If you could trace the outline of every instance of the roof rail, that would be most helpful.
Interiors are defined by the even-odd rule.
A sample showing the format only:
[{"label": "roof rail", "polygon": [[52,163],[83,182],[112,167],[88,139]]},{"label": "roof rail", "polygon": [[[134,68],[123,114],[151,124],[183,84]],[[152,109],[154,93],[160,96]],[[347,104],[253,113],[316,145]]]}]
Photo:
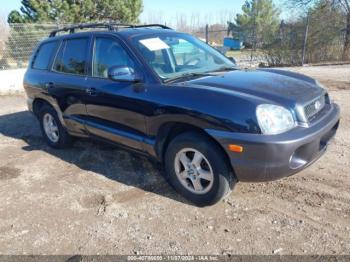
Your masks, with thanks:
[{"label": "roof rail", "polygon": [[172,29],[172,28],[159,24],[153,24],[135,25],[129,24],[109,23],[87,23],[83,24],[79,24],[65,27],[51,31],[49,37],[55,37],[57,33],[61,32],[65,32],[69,31],[70,34],[74,34],[76,29],[97,28],[105,28],[109,30],[110,31],[118,31],[119,28],[139,28],[158,27],[164,29]]},{"label": "roof rail", "polygon": [[163,29],[168,29],[173,30],[173,29],[165,25],[159,24],[146,24],[142,25],[135,25],[131,27],[137,28],[141,28],[154,27],[159,27]]}]

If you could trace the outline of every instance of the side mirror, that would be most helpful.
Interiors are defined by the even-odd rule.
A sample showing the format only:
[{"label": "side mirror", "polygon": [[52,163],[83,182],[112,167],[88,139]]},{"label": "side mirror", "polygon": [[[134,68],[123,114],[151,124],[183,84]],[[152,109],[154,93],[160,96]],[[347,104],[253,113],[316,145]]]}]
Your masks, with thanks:
[{"label": "side mirror", "polygon": [[127,66],[113,66],[108,69],[108,78],[115,81],[134,82],[140,81],[139,80],[139,79],[135,74],[134,69]]}]

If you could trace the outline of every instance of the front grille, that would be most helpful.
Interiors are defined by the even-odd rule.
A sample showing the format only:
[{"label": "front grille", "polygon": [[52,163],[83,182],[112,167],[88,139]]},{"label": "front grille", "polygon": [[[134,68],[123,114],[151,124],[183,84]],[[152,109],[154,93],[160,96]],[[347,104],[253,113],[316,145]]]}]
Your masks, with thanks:
[{"label": "front grille", "polygon": [[325,95],[322,95],[322,96],[308,104],[304,107],[304,112],[305,116],[308,121],[319,112],[324,108],[326,101]]}]

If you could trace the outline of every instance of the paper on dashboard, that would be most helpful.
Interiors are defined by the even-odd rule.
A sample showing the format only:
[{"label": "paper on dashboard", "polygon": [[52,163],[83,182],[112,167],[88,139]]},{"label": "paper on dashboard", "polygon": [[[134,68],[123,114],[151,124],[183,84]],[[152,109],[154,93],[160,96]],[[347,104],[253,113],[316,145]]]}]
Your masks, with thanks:
[{"label": "paper on dashboard", "polygon": [[141,45],[142,44],[151,51],[155,51],[159,50],[166,49],[170,48],[166,43],[159,38],[148,38],[150,39],[146,39],[140,40]]}]

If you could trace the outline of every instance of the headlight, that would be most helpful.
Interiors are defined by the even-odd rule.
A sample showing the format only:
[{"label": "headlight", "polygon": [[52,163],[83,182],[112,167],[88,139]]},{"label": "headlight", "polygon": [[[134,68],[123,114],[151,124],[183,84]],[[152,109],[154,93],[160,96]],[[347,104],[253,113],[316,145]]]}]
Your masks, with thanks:
[{"label": "headlight", "polygon": [[259,125],[263,134],[267,134],[270,135],[275,134],[279,134],[287,131],[291,129],[296,126],[296,122],[294,120],[292,113],[287,109],[281,106],[274,105],[270,104],[262,104],[257,107],[256,112],[257,117]]}]

